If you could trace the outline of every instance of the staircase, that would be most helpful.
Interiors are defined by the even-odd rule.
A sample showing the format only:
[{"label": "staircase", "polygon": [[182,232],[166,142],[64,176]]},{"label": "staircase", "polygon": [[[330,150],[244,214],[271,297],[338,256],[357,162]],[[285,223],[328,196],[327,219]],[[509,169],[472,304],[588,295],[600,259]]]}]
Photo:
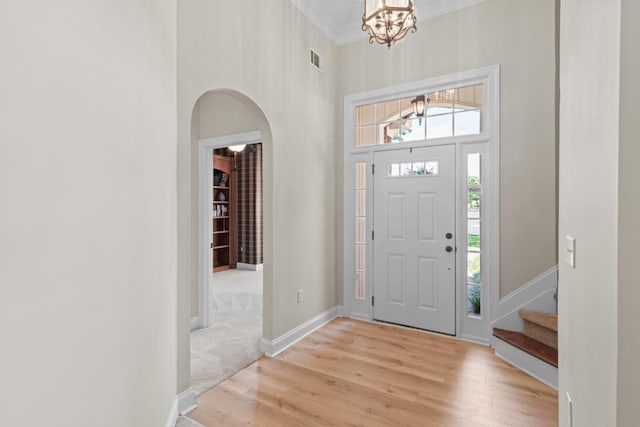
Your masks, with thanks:
[{"label": "staircase", "polygon": [[493,328],[493,335],[496,339],[496,354],[519,368],[551,386],[557,388],[558,347],[557,342],[557,314],[550,314],[527,310],[520,310],[519,314],[523,322],[523,332],[514,331],[497,328]]}]

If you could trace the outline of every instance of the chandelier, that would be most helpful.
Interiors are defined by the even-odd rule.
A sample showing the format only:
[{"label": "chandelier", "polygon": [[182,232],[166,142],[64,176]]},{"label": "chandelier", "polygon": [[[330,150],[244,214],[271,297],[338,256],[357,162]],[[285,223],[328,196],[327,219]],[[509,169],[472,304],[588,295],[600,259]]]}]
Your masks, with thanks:
[{"label": "chandelier", "polygon": [[413,0],[365,0],[362,30],[369,32],[369,42],[372,43],[375,41],[381,44],[385,44],[390,48],[391,44],[404,38],[410,30],[414,33],[417,29]]}]

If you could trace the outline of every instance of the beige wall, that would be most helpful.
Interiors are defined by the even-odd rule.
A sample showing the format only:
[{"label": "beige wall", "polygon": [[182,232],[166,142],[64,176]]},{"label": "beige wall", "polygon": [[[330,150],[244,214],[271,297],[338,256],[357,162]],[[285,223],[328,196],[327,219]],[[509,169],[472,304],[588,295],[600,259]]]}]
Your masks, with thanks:
[{"label": "beige wall", "polygon": [[[559,412],[561,426],[568,426],[566,393],[570,393],[573,402],[574,426],[616,426],[617,367],[618,235],[618,172],[620,45],[620,0],[603,1],[597,0],[563,0],[561,4],[560,115],[559,250],[564,252],[566,235],[576,238],[576,265],[574,269],[560,259],[559,270]],[[637,403],[637,389],[633,397]]]},{"label": "beige wall", "polygon": [[164,426],[175,397],[176,359],[176,171],[176,1],[109,0],[56,2],[37,0],[28,2],[3,0],[0,15],[0,118],[0,356],[0,397],[3,426],[155,426]]},{"label": "beige wall", "polygon": [[640,133],[640,112],[637,99],[640,94],[640,51],[637,44],[640,39],[640,29],[637,24],[640,14],[640,3],[636,0],[622,0],[620,107],[619,187],[618,298],[618,401],[617,422],[620,427],[631,427],[638,424],[638,390],[640,390],[640,370],[638,366],[638,356],[640,352],[640,336],[638,332],[640,292],[638,269],[638,262],[640,235],[640,224],[638,220],[640,213],[640,200],[638,186],[640,179],[640,169],[637,164],[640,157],[640,145],[637,140]]},{"label": "beige wall", "polygon": [[[363,41],[339,48],[340,78],[339,103],[347,95],[497,64],[501,66],[501,186],[500,295],[504,296],[555,265],[557,261],[556,205],[555,5],[553,0],[490,0],[462,10],[419,23],[417,32],[389,50]],[[342,140],[342,107],[337,111],[338,131],[336,137]],[[342,164],[342,150],[338,154],[338,163]],[[342,192],[340,177],[337,192]],[[340,255],[338,265],[342,268]],[[341,219],[341,204],[338,210]]]},{"label": "beige wall", "polygon": [[[244,95],[257,105],[267,119],[273,140],[264,142],[264,167],[265,309],[264,336],[274,338],[337,304],[335,280],[335,192],[336,183],[335,100],[335,48],[286,0],[273,1],[247,0],[229,3],[218,0],[183,0],[178,3],[178,95],[178,160],[179,298],[182,308],[179,320],[180,343],[188,343],[191,289],[198,276],[192,263],[193,249],[192,238],[194,230],[192,192],[192,110],[200,96],[211,90],[225,88]],[[179,352],[179,391],[189,384],[189,362],[188,345],[180,345]],[[209,134],[218,132],[216,118],[201,112],[199,128]],[[323,72],[316,71],[309,63],[309,47],[321,52],[325,68]],[[296,304],[296,290],[304,287],[305,301],[301,304]],[[225,125],[225,133],[244,127],[238,116],[239,127]]]}]

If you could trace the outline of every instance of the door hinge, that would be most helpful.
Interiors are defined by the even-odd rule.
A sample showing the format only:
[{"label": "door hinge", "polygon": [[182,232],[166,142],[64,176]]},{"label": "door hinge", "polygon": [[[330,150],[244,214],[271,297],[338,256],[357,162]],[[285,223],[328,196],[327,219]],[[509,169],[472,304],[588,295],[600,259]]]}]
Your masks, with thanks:
[{"label": "door hinge", "polygon": [[372,240],[374,240],[375,234],[374,230],[372,230],[371,235]]},{"label": "door hinge", "polygon": [[370,165],[372,166],[372,175],[375,174],[375,164]]},{"label": "door hinge", "polygon": [[213,241],[211,244],[210,242],[210,248],[213,249],[214,247]]},{"label": "door hinge", "polygon": [[372,306],[376,305],[375,304],[375,298],[373,295],[371,301]]}]

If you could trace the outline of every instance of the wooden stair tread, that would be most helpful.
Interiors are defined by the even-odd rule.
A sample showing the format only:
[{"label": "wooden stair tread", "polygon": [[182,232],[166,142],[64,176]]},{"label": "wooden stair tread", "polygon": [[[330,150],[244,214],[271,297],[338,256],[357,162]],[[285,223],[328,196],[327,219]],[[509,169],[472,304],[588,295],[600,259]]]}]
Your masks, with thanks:
[{"label": "wooden stair tread", "polygon": [[558,328],[557,323],[557,314],[553,314],[537,312],[528,310],[520,310],[520,315],[522,319],[526,320],[544,327],[557,332]]},{"label": "wooden stair tread", "polygon": [[493,328],[493,335],[498,338],[531,355],[557,368],[558,366],[558,351],[555,349],[536,340],[526,336],[522,332],[511,331],[497,328]]}]

